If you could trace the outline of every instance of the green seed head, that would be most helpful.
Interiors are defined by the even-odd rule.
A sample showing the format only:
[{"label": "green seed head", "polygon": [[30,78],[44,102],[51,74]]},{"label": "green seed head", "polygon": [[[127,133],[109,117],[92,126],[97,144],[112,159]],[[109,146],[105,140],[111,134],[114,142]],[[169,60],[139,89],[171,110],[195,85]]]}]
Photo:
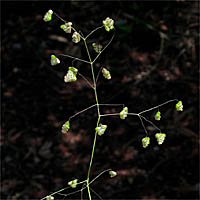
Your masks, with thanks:
[{"label": "green seed head", "polygon": [[155,115],[155,120],[158,120],[158,122],[161,118],[161,113],[158,111]]},{"label": "green seed head", "polygon": [[120,113],[120,118],[124,120],[127,116],[128,114],[128,107],[124,107],[122,111]]},{"label": "green seed head", "polygon": [[53,12],[54,11],[50,10],[44,15],[43,19],[46,23],[47,22],[52,20],[52,16]]},{"label": "green seed head", "polygon": [[166,134],[164,133],[156,133],[155,136],[159,145],[161,145],[164,141],[166,137]]},{"label": "green seed head", "polygon": [[144,148],[146,148],[150,143],[150,138],[148,137],[144,137],[142,140],[143,149]]},{"label": "green seed head", "polygon": [[70,128],[70,124],[68,120],[67,123],[66,121],[64,125],[63,123],[62,130],[61,132],[64,134],[66,134]]},{"label": "green seed head", "polygon": [[117,172],[111,170],[110,172],[109,170],[109,174],[112,179],[114,177],[117,176]]},{"label": "green seed head", "polygon": [[178,101],[178,103],[176,105],[176,110],[179,111],[183,111],[183,106],[182,101]]}]

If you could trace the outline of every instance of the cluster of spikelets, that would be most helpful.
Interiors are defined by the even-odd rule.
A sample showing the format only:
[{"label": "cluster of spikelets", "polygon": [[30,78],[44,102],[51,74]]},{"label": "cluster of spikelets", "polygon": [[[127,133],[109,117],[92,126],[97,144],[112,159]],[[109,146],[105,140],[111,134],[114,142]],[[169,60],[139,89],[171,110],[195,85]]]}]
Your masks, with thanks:
[{"label": "cluster of spikelets", "polygon": [[[64,82],[73,82],[77,80],[77,75],[78,71],[79,70],[74,67],[69,67],[67,73],[64,77]],[[114,29],[114,20],[113,20],[108,17],[104,20],[103,19],[103,24],[105,28],[106,31],[110,31],[110,30]],[[72,29],[73,29],[72,24],[72,22],[66,22],[66,23],[61,25],[60,28],[67,33],[71,33]],[[43,20],[46,22],[48,22],[52,20],[53,11],[51,10],[50,10],[44,15]],[[75,31],[72,36],[72,40],[75,44],[76,43],[80,42],[81,38],[80,34]],[[54,66],[60,64],[60,60],[55,55],[51,55],[51,65]],[[94,43],[92,43],[93,48],[96,53],[100,53],[103,47],[102,45]],[[107,79],[111,79],[111,75],[109,71],[106,68],[102,68],[102,72],[103,76]]]},{"label": "cluster of spikelets", "polygon": [[[155,137],[159,145],[163,144],[164,140],[165,142],[166,134],[164,133],[157,133],[156,132]],[[150,137],[145,136],[147,137],[142,138],[142,145],[145,149],[150,143]],[[182,101],[178,101],[178,103],[176,105],[176,110],[179,111],[183,111],[183,106]],[[155,116],[155,120],[160,120],[161,118],[161,114],[159,110],[155,115],[154,118]]]},{"label": "cluster of spikelets", "polygon": [[[79,70],[74,67],[69,67],[67,73],[64,77],[64,81],[67,82],[73,82],[77,80],[77,75],[78,71]],[[104,20],[103,19],[103,24],[105,28],[105,30],[109,32],[110,30],[114,29],[114,22],[115,21],[108,17]],[[65,22],[67,23],[61,25],[60,28],[67,33],[71,33],[72,29],[72,22]],[[166,133],[156,133],[155,136],[159,145],[161,145],[164,141],[166,137]],[[95,130],[99,136],[103,135],[107,128],[107,125],[104,125],[100,124],[99,126],[95,128]],[[80,42],[81,38],[80,34],[75,31],[72,36],[72,40],[75,44],[76,43]],[[53,11],[49,10],[45,15],[43,19],[46,23],[47,22],[52,20]],[[66,134],[70,128],[70,124],[69,121],[68,121],[63,124],[62,129],[62,133]],[[51,55],[51,65],[53,66],[59,64],[60,64],[60,60],[54,55]],[[123,120],[127,117],[128,113],[128,108],[124,107],[122,111],[120,113],[120,118]],[[146,136],[147,137],[142,138],[142,145],[145,149],[150,143],[150,137]],[[102,68],[102,72],[103,76],[107,79],[111,79],[111,75],[109,71],[105,68]],[[92,45],[96,53],[100,53],[102,49],[102,45],[94,43]],[[178,101],[176,105],[176,107],[177,111],[183,111],[183,106],[182,101]],[[158,122],[161,118],[161,114],[158,110],[154,117]]]}]

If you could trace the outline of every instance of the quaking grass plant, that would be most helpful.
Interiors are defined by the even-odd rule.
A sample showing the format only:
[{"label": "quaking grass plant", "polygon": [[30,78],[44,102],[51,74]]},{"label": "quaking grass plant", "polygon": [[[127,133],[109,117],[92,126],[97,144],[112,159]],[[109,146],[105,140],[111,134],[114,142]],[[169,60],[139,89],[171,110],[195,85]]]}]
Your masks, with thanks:
[{"label": "quaking grass plant", "polygon": [[[80,75],[93,90],[94,95],[96,103],[85,109],[69,117],[63,125],[61,131],[63,134],[67,134],[70,128],[71,120],[78,115],[92,108],[96,107],[97,111],[98,118],[97,119],[92,149],[89,166],[86,180],[82,181],[78,181],[78,179],[70,180],[68,183],[68,187],[63,188],[41,199],[52,200],[56,194],[67,196],[79,192],[82,194],[83,189],[87,189],[89,200],[92,200],[91,191],[95,193],[100,199],[102,199],[96,192],[91,189],[90,185],[99,177],[103,174],[107,172],[111,178],[117,176],[117,172],[116,172],[111,169],[105,170],[102,172],[92,180],[90,180],[90,173],[93,162],[94,155],[97,136],[103,136],[107,128],[107,124],[101,124],[101,119],[105,117],[114,116],[118,115],[123,121],[129,116],[135,116],[139,118],[144,129],[146,136],[142,138],[141,142],[144,149],[150,145],[150,138],[146,129],[144,125],[143,120],[144,120],[153,125],[156,130],[159,130],[155,133],[155,137],[159,145],[163,143],[166,137],[166,133],[163,133],[154,123],[143,116],[144,113],[152,111],[157,109],[157,111],[154,117],[157,121],[161,120],[161,113],[159,110],[160,107],[172,102],[176,102],[175,107],[177,111],[183,111],[183,106],[182,102],[176,99],[170,100],[156,106],[140,112],[136,113],[130,112],[127,107],[124,106],[124,104],[101,104],[98,99],[97,86],[97,82],[101,72],[105,79],[111,79],[111,74],[109,70],[103,67],[101,67],[97,75],[94,72],[94,63],[104,51],[108,47],[112,41],[115,33],[114,20],[108,17],[102,21],[102,25],[96,28],[92,31],[86,36],[83,36],[83,34],[75,29],[72,22],[68,22],[63,19],[57,14],[50,9],[45,15],[43,19],[46,23],[52,20],[52,16],[54,15],[64,23],[59,27],[65,32],[72,35],[72,41],[75,43],[83,42],[86,51],[88,56],[88,60],[84,60],[73,56],[60,54],[61,55],[51,55],[50,62],[52,66],[60,64],[59,56],[65,56],[71,58],[71,59],[80,61],[90,65],[91,72],[92,76],[92,83],[83,75],[79,73],[79,70],[74,66],[69,66],[65,76],[64,77],[64,82],[68,83],[73,82],[78,80],[77,76]],[[108,32],[113,31],[113,34],[110,40],[104,47],[97,43],[92,43],[93,50],[96,52],[96,57],[92,60],[91,54],[88,47],[88,40],[92,35],[92,34],[101,29],[104,29]],[[120,113],[116,113],[102,114],[100,110],[100,106],[119,106],[123,107]],[[82,189],[76,191],[71,193],[65,194],[60,193],[70,188],[75,188],[82,183]]]}]

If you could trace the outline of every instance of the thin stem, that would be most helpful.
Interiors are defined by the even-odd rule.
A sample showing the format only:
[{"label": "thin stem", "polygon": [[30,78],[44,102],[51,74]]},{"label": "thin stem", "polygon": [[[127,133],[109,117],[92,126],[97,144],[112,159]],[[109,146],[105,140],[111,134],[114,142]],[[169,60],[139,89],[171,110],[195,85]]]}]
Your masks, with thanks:
[{"label": "thin stem", "polygon": [[95,195],[101,200],[103,200],[100,195],[96,192],[90,187],[90,188]]},{"label": "thin stem", "polygon": [[53,15],[54,13],[56,16],[57,17],[62,21],[65,23],[67,22],[56,13],[54,11]]},{"label": "thin stem", "polygon": [[[95,149],[97,134],[97,130],[95,133],[95,137],[94,138],[92,152],[89,166],[87,180],[87,186],[89,198],[91,200],[91,197],[89,185],[89,181],[90,173],[92,165],[93,159]],[[97,122],[97,127],[99,125],[100,117],[99,115]]]},{"label": "thin stem", "polygon": [[147,112],[160,107],[166,104],[174,101],[179,101],[176,99],[172,99],[174,100],[170,100],[164,103],[160,104],[159,105],[149,109],[143,111],[138,114],[141,114]]},{"label": "thin stem", "polygon": [[137,116],[139,115],[136,113],[128,113],[128,115],[132,115]]},{"label": "thin stem", "polygon": [[91,88],[94,88],[84,75],[82,75],[79,71],[78,73],[87,83]]},{"label": "thin stem", "polygon": [[112,169],[108,169],[106,170],[105,170],[95,177],[89,184],[93,184],[91,183],[93,182],[103,174],[106,172],[111,170]]},{"label": "thin stem", "polygon": [[101,117],[112,116],[120,115],[120,113],[113,113],[111,114],[106,114],[100,115]]},{"label": "thin stem", "polygon": [[93,105],[75,114],[70,117],[69,116],[69,121],[76,116],[90,109],[91,109],[91,108],[96,106],[96,104]]},{"label": "thin stem", "polygon": [[[56,194],[58,194],[63,191],[71,188],[70,186],[63,188],[49,195],[51,195],[52,196]],[[78,185],[83,183],[87,181],[88,180],[83,180],[85,181],[82,181],[76,184]],[[44,198],[40,199],[41,200],[46,199],[46,195]]]},{"label": "thin stem", "polygon": [[161,129],[158,128],[154,123],[149,120],[148,120],[144,117],[140,115],[141,117],[142,118],[146,121],[153,125],[156,129],[158,129],[161,134]]},{"label": "thin stem", "polygon": [[139,113],[138,116],[140,120],[145,131],[146,135],[148,135],[148,133],[145,127],[141,117]]},{"label": "thin stem", "polygon": [[[84,41],[85,46],[90,62],[92,75],[94,88],[95,97],[97,109],[98,114],[98,118],[96,128],[99,125],[100,119],[101,118],[100,113],[98,99],[96,87],[95,77],[94,73],[93,64],[90,54],[85,38]],[[90,161],[88,172],[87,179],[87,188],[88,192],[89,200],[92,200],[90,192],[89,181],[91,168],[92,166],[93,158],[95,149],[97,134],[97,132],[95,132],[95,134],[94,138],[92,151]]]},{"label": "thin stem", "polygon": [[101,67],[97,75],[96,80],[96,85],[101,71],[103,67]]},{"label": "thin stem", "polygon": [[62,54],[58,54],[58,56],[68,57],[73,59],[78,60],[82,62],[84,62],[90,64],[90,62],[76,57],[68,55]]},{"label": "thin stem", "polygon": [[103,49],[96,57],[93,61],[93,63],[94,63],[105,49],[109,46],[113,39],[115,35],[115,30],[113,34],[113,35],[109,42],[108,43]]},{"label": "thin stem", "polygon": [[[54,13],[56,16],[57,17],[62,21],[65,23],[68,23],[56,13],[54,11]],[[73,27],[71,27],[73,31],[74,30],[75,32],[79,32]],[[85,40],[83,39],[86,39],[84,37],[80,35],[81,39]]]},{"label": "thin stem", "polygon": [[98,27],[89,33],[85,38],[85,40],[91,35],[99,29],[103,28],[105,26],[103,25],[99,27]]}]

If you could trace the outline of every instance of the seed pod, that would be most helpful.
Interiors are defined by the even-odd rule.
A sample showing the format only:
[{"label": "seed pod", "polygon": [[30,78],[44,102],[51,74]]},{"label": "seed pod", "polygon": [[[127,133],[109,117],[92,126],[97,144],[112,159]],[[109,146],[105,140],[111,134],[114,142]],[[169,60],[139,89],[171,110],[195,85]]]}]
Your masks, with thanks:
[{"label": "seed pod", "polygon": [[46,23],[47,22],[52,20],[52,16],[53,12],[54,11],[50,10],[44,15],[43,19]]},{"label": "seed pod", "polygon": [[103,135],[106,129],[107,129],[107,125],[104,125],[100,124],[99,126],[95,128],[96,131],[99,136]]},{"label": "seed pod", "polygon": [[94,43],[92,45],[96,53],[100,53],[103,47],[102,46],[102,45]]},{"label": "seed pod", "polygon": [[144,148],[146,148],[150,143],[150,138],[148,137],[144,137],[142,140],[143,149]]},{"label": "seed pod", "polygon": [[55,55],[51,55],[51,64],[52,66],[56,65],[60,63],[60,61]]},{"label": "seed pod", "polygon": [[71,30],[72,22],[68,22],[60,26],[61,30],[62,29],[67,33],[71,33]]},{"label": "seed pod", "polygon": [[158,120],[158,122],[161,118],[161,113],[158,111],[155,115],[155,120]]},{"label": "seed pod", "polygon": [[111,170],[110,172],[109,170],[109,174],[112,179],[114,177],[117,176],[117,172]]},{"label": "seed pod", "polygon": [[176,105],[176,110],[179,111],[183,111],[183,106],[182,101],[178,101],[178,103]]},{"label": "seed pod", "polygon": [[77,80],[76,74],[77,76],[78,69],[77,69],[73,67],[69,67],[68,71],[64,78],[64,81],[67,82],[73,82]]},{"label": "seed pod", "polygon": [[166,134],[164,133],[156,133],[155,136],[159,145],[161,145],[164,141],[166,137]]},{"label": "seed pod", "polygon": [[122,111],[120,113],[120,118],[124,120],[127,116],[128,114],[128,107],[124,107]]},{"label": "seed pod", "polygon": [[66,124],[63,124],[61,132],[64,134],[66,134],[70,128],[70,124],[68,120],[67,122],[64,123]]},{"label": "seed pod", "polygon": [[108,32],[113,29],[114,29],[114,20],[110,19],[112,18],[107,17],[104,21],[103,19],[103,24],[107,32],[108,30]]},{"label": "seed pod", "polygon": [[78,180],[79,179],[75,179],[73,180],[68,182],[68,185],[73,188],[76,188]]},{"label": "seed pod", "polygon": [[103,76],[107,79],[111,79],[111,75],[109,71],[105,68],[102,68],[102,72]]},{"label": "seed pod", "polygon": [[72,36],[72,40],[75,44],[76,43],[80,42],[80,34],[76,32],[74,32]]}]

